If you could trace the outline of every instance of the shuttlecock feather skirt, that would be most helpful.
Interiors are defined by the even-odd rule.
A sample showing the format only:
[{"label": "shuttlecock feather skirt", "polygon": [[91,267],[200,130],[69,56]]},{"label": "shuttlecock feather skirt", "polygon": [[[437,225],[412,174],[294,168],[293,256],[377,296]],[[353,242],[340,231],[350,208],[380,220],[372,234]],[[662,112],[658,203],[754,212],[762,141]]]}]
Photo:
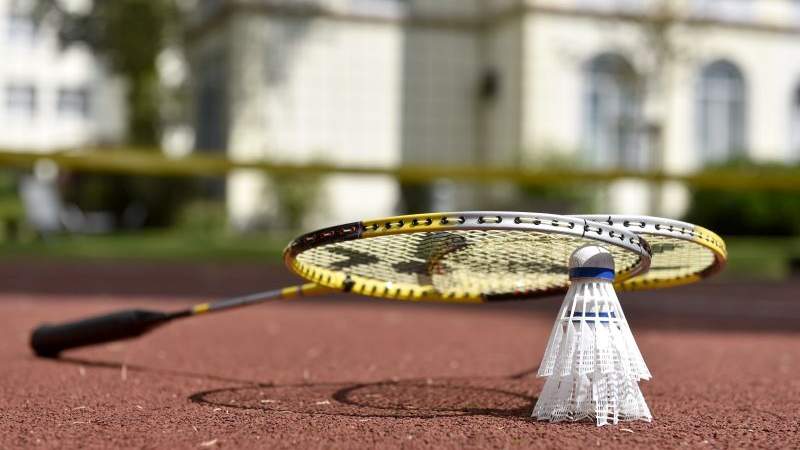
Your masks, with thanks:
[{"label": "shuttlecock feather skirt", "polygon": [[574,282],[565,298],[550,337],[537,375],[547,378],[532,415],[541,420],[557,421],[595,418],[598,425],[617,422],[621,420],[651,420],[651,415],[639,388],[638,381],[649,379],[651,375],[635,342],[611,283],[603,280]]}]

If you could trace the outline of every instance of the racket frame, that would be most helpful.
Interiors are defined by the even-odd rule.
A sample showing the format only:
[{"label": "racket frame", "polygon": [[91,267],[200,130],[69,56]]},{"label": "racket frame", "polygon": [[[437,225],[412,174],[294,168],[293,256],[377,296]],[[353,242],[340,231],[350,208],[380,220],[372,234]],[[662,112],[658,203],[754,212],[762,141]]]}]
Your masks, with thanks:
[{"label": "racket frame", "polygon": [[[617,288],[626,291],[656,289],[680,286],[693,283],[709,277],[719,272],[725,267],[727,260],[727,250],[724,240],[717,234],[705,228],[686,222],[653,216],[639,215],[606,215],[575,215],[575,217],[605,224],[634,232],[643,235],[646,241],[647,236],[657,236],[668,237],[696,244],[705,248],[713,253],[714,261],[711,265],[698,272],[683,275],[660,279],[652,277],[653,272],[643,273],[641,275],[618,280],[615,282]],[[652,258],[657,261],[659,253],[652,253]]]},{"label": "racket frame", "polygon": [[557,234],[589,239],[600,245],[614,246],[639,255],[633,266],[617,268],[617,279],[624,280],[649,270],[651,251],[648,242],[634,232],[579,217],[540,213],[489,211],[465,211],[395,216],[328,227],[301,235],[290,243],[284,251],[284,261],[291,270],[309,281],[330,288],[369,296],[403,300],[418,300],[466,303],[481,303],[486,301],[531,298],[564,292],[568,287],[568,279],[565,274],[565,285],[536,291],[510,292],[506,295],[485,295],[480,293],[451,291],[445,294],[413,284],[394,283],[365,277],[303,263],[297,257],[304,251],[321,246],[353,240],[412,233],[463,230],[485,230],[527,231],[548,234]]}]

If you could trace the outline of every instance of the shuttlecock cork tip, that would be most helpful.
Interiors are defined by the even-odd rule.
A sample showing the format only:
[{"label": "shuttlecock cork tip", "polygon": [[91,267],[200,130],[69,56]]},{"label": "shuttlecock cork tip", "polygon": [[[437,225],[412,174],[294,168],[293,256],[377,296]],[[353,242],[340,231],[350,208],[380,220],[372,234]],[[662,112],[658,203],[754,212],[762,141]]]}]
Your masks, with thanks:
[{"label": "shuttlecock cork tip", "polygon": [[613,279],[614,271],[615,267],[613,255],[605,248],[595,245],[586,245],[579,248],[572,253],[569,260],[569,270],[571,278],[596,278]]}]

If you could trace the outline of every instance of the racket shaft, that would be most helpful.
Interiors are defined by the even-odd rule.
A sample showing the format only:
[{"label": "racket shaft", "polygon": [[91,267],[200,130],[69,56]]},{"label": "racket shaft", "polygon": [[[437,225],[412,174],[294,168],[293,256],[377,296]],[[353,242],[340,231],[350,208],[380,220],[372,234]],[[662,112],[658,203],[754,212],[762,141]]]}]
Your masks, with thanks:
[{"label": "racket shaft", "polygon": [[200,304],[188,309],[170,313],[145,310],[125,310],[66,323],[41,325],[34,330],[31,336],[30,345],[36,354],[43,357],[56,357],[65,350],[137,337],[146,333],[156,327],[175,319],[211,312],[217,312],[256,304],[271,300],[296,298],[302,296],[320,295],[337,291],[336,290],[310,283],[225,299],[214,302]]},{"label": "racket shaft", "polygon": [[[191,308],[188,315],[197,315],[211,312],[215,312],[257,304],[265,301],[281,299],[290,299],[302,296],[307,296],[322,295],[327,293],[338,292],[338,290],[325,287],[312,283],[266,291],[235,297],[225,299],[214,302],[199,304]],[[177,313],[179,317],[187,314]]]}]

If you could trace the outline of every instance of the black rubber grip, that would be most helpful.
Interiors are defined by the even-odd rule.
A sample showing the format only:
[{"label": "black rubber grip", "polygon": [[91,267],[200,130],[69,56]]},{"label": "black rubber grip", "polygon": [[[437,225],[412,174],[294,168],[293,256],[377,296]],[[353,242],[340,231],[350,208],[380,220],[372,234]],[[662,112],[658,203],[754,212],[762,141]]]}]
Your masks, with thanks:
[{"label": "black rubber grip", "polygon": [[43,324],[36,328],[31,335],[30,344],[35,353],[39,356],[55,358],[62,350],[98,344],[140,336],[153,328],[170,320],[173,316],[164,312],[141,310],[127,310],[62,324]]}]

